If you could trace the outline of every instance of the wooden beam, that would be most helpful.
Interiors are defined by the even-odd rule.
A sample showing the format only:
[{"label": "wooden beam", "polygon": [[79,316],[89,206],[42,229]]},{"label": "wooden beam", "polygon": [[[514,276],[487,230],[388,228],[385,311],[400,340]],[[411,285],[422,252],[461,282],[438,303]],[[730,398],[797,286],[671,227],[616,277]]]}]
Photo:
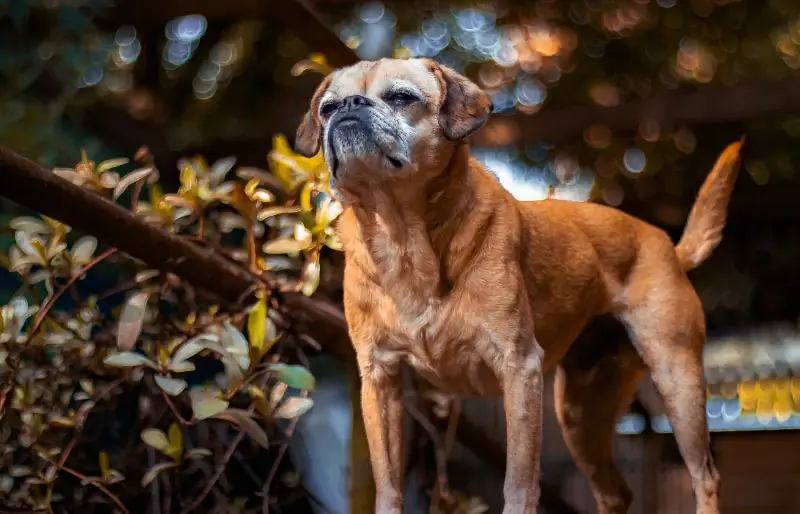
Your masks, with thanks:
[{"label": "wooden beam", "polygon": [[336,67],[345,66],[358,61],[355,52],[345,45],[337,35],[330,29],[330,25],[316,9],[306,0],[284,0],[279,3],[262,0],[171,0],[167,2],[160,0],[123,0],[105,16],[104,25],[109,26],[128,24],[140,27],[163,25],[175,18],[192,14],[200,14],[210,21],[230,21],[250,19],[258,19],[273,20],[290,31],[307,45],[310,51],[323,52],[331,64]]},{"label": "wooden beam", "polygon": [[[536,114],[494,115],[483,130],[473,137],[474,145],[487,147],[506,146],[520,142],[543,141],[558,143],[582,138],[584,130],[594,125],[604,126],[615,132],[635,132],[645,122],[657,122],[664,131],[676,126],[727,123],[800,114],[800,77],[794,76],[783,80],[741,83],[730,87],[704,86],[690,92],[683,91],[663,94],[613,107],[582,105],[562,107],[546,107]],[[358,62],[357,54],[342,42],[308,0],[286,0],[279,6],[257,0],[228,0],[224,2],[208,0],[176,0],[166,3],[160,0],[125,0],[108,18],[135,25],[162,24],[175,17],[194,13],[201,14],[210,20],[258,18],[273,19],[291,31],[313,51],[324,53],[333,66],[340,67]]]},{"label": "wooden beam", "polygon": [[785,117],[800,114],[800,76],[793,76],[786,79],[774,81],[749,82],[727,87],[710,86],[698,88],[691,92],[678,92],[659,95],[613,107],[582,105],[563,107],[547,107],[532,115],[516,114],[512,116],[494,115],[484,128],[473,137],[473,145],[488,147],[508,145],[510,138],[515,142],[545,141],[555,143],[581,139],[585,130],[594,125],[604,126],[614,132],[636,132],[644,122],[656,122],[663,131],[683,125],[702,125],[750,121],[760,119]]}]

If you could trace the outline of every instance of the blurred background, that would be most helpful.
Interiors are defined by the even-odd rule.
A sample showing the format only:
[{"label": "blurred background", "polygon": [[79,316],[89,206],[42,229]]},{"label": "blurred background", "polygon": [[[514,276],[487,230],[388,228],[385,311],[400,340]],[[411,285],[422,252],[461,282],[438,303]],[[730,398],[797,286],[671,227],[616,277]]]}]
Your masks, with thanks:
[{"label": "blurred background", "polygon": [[[709,262],[690,275],[707,309],[709,338],[704,357],[709,385],[707,409],[713,448],[723,480],[723,511],[727,514],[769,514],[798,512],[800,400],[800,269],[800,4],[795,0],[541,0],[360,2],[349,0],[0,0],[0,143],[48,167],[75,165],[83,147],[95,160],[132,155],[142,145],[149,146],[166,189],[178,189],[178,158],[201,153],[210,161],[233,155],[239,165],[267,168],[273,136],[282,132],[291,140],[325,67],[391,56],[429,56],[468,75],[490,94],[496,109],[491,121],[472,141],[474,153],[521,199],[559,198],[603,203],[622,209],[665,229],[677,240],[700,185],[722,148],[745,135],[744,165],[734,192],[724,241]],[[632,513],[694,513],[690,481],[678,454],[659,397],[645,381],[631,412],[619,423],[618,458],[636,498]],[[452,486],[482,500],[489,512],[499,512],[505,447],[502,410],[495,399],[465,400],[456,451],[449,464]],[[543,471],[551,503],[548,512],[595,512],[591,494],[563,446],[548,394]],[[331,472],[318,458],[304,479],[322,495]],[[1,226],[18,213],[18,207],[0,199]],[[14,234],[3,230],[2,250],[7,251]],[[15,288],[0,282],[3,304]],[[292,453],[300,468],[304,451]],[[347,393],[329,399],[348,403]]]}]

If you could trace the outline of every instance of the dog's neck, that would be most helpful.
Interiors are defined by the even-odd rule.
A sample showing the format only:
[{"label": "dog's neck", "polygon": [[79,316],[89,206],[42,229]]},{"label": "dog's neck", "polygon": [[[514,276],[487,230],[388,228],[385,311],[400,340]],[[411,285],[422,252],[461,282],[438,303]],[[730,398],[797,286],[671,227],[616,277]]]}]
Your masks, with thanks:
[{"label": "dog's neck", "polygon": [[[452,286],[450,279],[459,276],[473,254],[471,247],[479,243],[472,237],[459,237],[467,219],[474,219],[476,214],[481,214],[481,195],[477,194],[484,179],[470,155],[468,146],[462,143],[455,146],[447,163],[433,178],[424,183],[412,181],[377,181],[344,190],[345,211],[339,219],[338,227],[348,263],[362,268],[373,280],[390,293],[404,291],[418,299],[442,298]],[[409,305],[409,310],[418,310]]]}]

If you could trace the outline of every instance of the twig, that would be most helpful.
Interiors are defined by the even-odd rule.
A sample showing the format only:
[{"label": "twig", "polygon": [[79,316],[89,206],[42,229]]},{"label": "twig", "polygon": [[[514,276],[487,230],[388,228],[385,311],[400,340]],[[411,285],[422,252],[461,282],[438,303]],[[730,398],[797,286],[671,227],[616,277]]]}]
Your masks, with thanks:
[{"label": "twig", "polygon": [[416,421],[424,428],[431,438],[435,448],[435,457],[437,473],[437,478],[431,499],[431,509],[438,512],[440,498],[450,499],[446,467],[447,459],[447,451],[438,431],[432,423],[410,398],[405,398],[404,402],[406,409],[415,421]]},{"label": "twig", "polygon": [[[269,514],[269,493],[272,482],[277,474],[278,468],[284,455],[288,448],[289,443],[299,421],[299,417],[295,417],[291,422],[286,432],[286,439],[279,448],[278,453],[265,481],[262,487],[262,514]],[[304,398],[308,396],[308,391],[304,391],[300,394]]]},{"label": "twig", "polygon": [[236,437],[223,457],[214,474],[208,481],[199,495],[188,505],[181,511],[181,514],[187,514],[199,506],[207,496],[213,488],[225,470],[227,465],[243,438],[244,438],[245,432],[240,429]]},{"label": "twig", "polygon": [[[111,500],[126,514],[130,514],[129,510],[124,505],[119,498],[115,495],[102,484],[94,480],[87,480],[87,476],[70,468],[64,466],[59,468],[81,480],[93,485],[106,495]],[[51,464],[57,465],[58,464],[50,460]]]},{"label": "twig", "polygon": [[117,248],[110,248],[85,265],[82,269],[71,276],[65,285],[60,288],[39,312],[32,328],[28,335],[28,339],[32,340],[34,336],[38,331],[47,315],[61,296],[67,290],[89,271],[92,268],[112,255],[117,252]]},{"label": "twig", "polygon": [[161,389],[161,393],[166,403],[173,414],[182,425],[191,425],[195,423],[190,420],[186,420],[178,411],[176,407],[167,394]]},{"label": "twig", "polygon": [[461,412],[462,402],[461,398],[455,398],[451,400],[450,416],[449,414],[448,425],[446,431],[444,444],[445,458],[449,458],[451,452],[455,443],[460,416]]},{"label": "twig", "polygon": [[[38,331],[47,315],[61,295],[67,290],[79,279],[94,266],[107,258],[114,253],[117,249],[111,248],[90,262],[79,271],[71,276],[67,283],[58,290],[47,302],[39,312],[33,326],[28,334],[28,340],[32,340],[35,335]],[[13,389],[20,360],[19,352],[15,352],[9,357],[8,364],[8,374],[5,385],[0,393],[0,422],[5,418],[6,409],[5,409],[10,393]]]}]

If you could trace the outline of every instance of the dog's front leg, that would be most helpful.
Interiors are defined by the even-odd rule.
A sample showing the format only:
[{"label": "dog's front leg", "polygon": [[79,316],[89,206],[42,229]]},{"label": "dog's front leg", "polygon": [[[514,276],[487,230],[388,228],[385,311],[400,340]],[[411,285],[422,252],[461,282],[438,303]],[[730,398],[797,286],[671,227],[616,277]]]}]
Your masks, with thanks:
[{"label": "dog's front leg", "polygon": [[507,463],[504,487],[504,514],[536,514],[540,494],[539,481],[542,416],[543,376],[542,363],[543,351],[534,341],[533,348],[528,345],[524,354],[511,356],[504,365],[501,377],[507,428]]},{"label": "dog's front leg", "polygon": [[404,464],[403,431],[403,418],[404,410],[402,401],[403,389],[399,363],[377,365],[370,356],[364,363],[363,356],[359,355],[362,382],[361,397],[362,409],[376,489],[376,502],[375,513],[380,514],[402,514],[403,502],[402,496]]}]

